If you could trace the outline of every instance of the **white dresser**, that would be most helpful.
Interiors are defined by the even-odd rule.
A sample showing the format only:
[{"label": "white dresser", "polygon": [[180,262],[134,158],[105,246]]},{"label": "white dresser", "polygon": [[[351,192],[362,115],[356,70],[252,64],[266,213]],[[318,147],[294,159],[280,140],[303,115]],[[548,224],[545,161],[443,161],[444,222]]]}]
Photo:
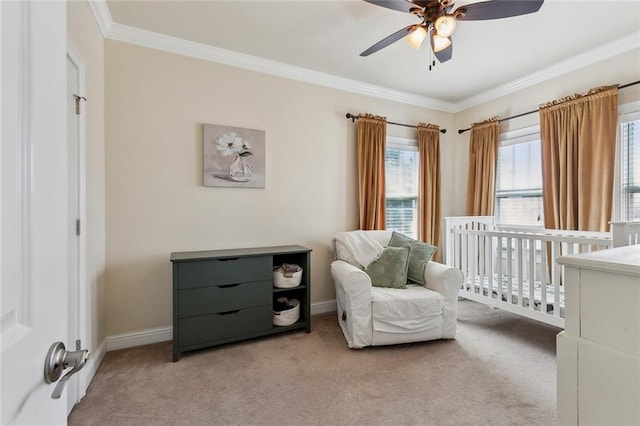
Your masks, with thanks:
[{"label": "white dresser", "polygon": [[562,425],[640,425],[640,244],[595,252],[561,257],[557,261],[565,267],[565,330],[557,335],[557,399],[558,421]]}]

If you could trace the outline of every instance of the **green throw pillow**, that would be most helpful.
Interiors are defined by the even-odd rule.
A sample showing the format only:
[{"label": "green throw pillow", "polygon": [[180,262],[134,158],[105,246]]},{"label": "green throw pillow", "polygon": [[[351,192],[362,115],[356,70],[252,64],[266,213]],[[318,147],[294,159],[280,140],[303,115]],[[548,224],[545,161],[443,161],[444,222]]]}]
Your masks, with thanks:
[{"label": "green throw pillow", "polygon": [[409,247],[410,249],[409,262],[407,275],[409,280],[416,283],[425,285],[424,272],[427,264],[431,259],[438,247],[418,241],[401,234],[394,231],[389,243],[389,247]]},{"label": "green throw pillow", "polygon": [[373,286],[381,287],[400,288],[406,288],[407,278],[407,271],[410,249],[405,247],[386,247],[379,259],[368,265],[364,270],[370,277]]}]

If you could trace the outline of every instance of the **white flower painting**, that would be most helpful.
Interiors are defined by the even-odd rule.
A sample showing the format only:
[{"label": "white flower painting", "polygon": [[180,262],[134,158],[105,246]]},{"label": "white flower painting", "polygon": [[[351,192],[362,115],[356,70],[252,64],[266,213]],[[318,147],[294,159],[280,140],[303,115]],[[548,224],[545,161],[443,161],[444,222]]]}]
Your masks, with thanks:
[{"label": "white flower painting", "polygon": [[204,124],[203,128],[204,146],[203,152],[204,156],[204,186],[244,187],[257,188],[265,188],[265,132],[261,130],[249,129],[210,124]]}]

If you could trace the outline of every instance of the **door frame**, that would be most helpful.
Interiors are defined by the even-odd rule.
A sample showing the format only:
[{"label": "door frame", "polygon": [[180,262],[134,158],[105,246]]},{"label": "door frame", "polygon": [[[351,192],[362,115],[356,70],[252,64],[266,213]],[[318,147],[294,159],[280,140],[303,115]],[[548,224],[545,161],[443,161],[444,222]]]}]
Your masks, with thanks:
[{"label": "door frame", "polygon": [[[83,348],[88,346],[87,324],[91,321],[87,313],[86,257],[86,99],[81,105],[78,116],[78,144],[76,156],[77,160],[77,186],[78,208],[77,217],[80,221],[81,231],[77,241],[78,247],[78,255],[76,269],[77,288],[69,288],[69,328],[73,327],[74,335],[68,336],[70,348],[75,351],[75,339],[81,339]],[[78,95],[83,97],[86,92],[86,64],[78,49],[67,38],[67,58],[74,64],[78,71]],[[88,385],[87,369],[83,369],[77,375],[77,401],[73,401],[69,398],[68,410],[69,414],[74,405],[85,396]],[[75,170],[70,165],[69,171]],[[76,212],[69,212],[70,217]]]}]

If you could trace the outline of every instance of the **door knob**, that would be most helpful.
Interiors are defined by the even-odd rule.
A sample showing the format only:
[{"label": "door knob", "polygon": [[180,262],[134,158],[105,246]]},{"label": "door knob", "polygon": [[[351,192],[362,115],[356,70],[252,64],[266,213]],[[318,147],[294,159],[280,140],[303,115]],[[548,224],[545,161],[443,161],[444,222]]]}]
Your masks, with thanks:
[{"label": "door knob", "polygon": [[[45,383],[49,384],[57,382],[56,386],[51,397],[54,399],[59,399],[66,383],[71,376],[83,368],[86,364],[86,362],[91,356],[90,352],[86,350],[67,351],[63,342],[56,342],[51,346],[45,359],[44,372]],[[68,368],[72,369],[68,371],[61,378],[62,372]]]}]

